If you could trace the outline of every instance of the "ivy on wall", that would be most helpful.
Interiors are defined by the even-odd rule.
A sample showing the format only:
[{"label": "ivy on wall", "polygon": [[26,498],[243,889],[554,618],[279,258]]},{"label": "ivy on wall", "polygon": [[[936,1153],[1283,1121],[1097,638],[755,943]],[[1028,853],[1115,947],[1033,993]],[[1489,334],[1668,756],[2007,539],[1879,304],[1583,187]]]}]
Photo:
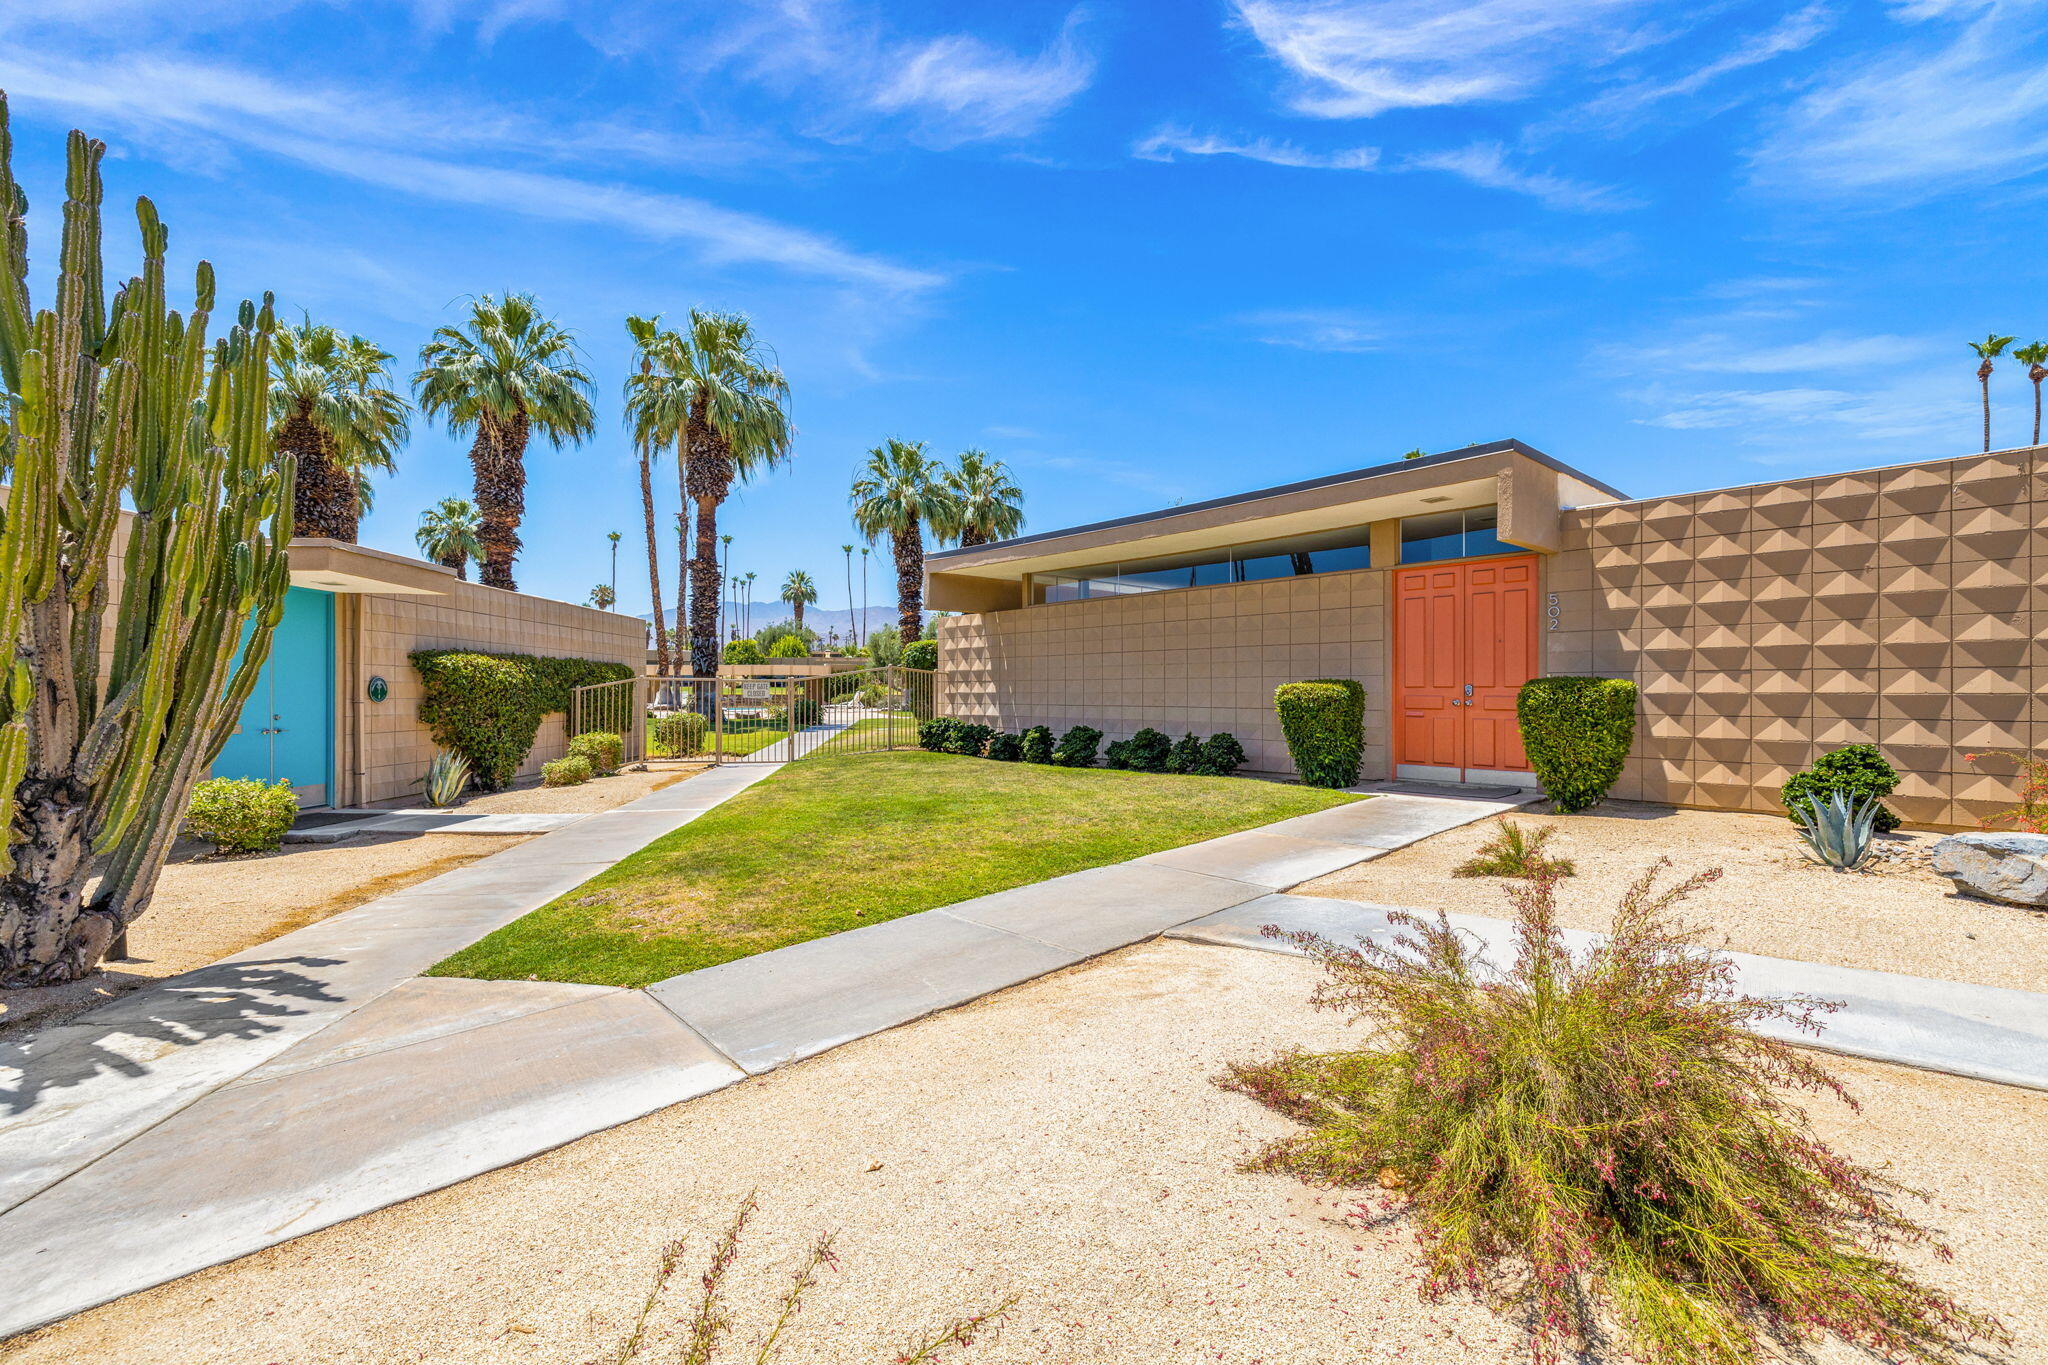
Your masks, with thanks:
[{"label": "ivy on wall", "polygon": [[409,659],[422,680],[424,695],[418,714],[438,745],[466,757],[481,788],[494,791],[508,786],[532,747],[543,717],[568,710],[575,687],[631,678],[634,670],[627,664],[583,659],[431,649],[410,652]]}]

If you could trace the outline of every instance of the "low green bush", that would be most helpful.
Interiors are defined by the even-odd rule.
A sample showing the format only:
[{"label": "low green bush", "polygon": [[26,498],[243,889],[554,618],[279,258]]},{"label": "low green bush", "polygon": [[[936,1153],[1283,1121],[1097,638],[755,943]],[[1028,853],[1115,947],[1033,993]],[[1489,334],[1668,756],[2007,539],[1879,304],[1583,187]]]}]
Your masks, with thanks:
[{"label": "low green bush", "polygon": [[867,709],[881,709],[888,699],[888,692],[878,683],[870,682],[860,687],[857,696],[858,705]]},{"label": "low green bush", "polygon": [[918,724],[917,738],[918,746],[928,752],[938,753],[947,752],[954,735],[961,722],[951,717],[931,717]]},{"label": "low green bush", "polygon": [[922,638],[903,647],[901,657],[901,667],[935,672],[938,667],[937,641],[927,638]]},{"label": "low green bush", "polygon": [[1126,770],[1130,765],[1130,740],[1118,740],[1109,742],[1102,754],[1103,767],[1112,770]]},{"label": "low green bush", "polygon": [[1052,732],[1045,725],[1035,725],[1025,730],[1020,736],[1022,762],[1051,765],[1056,745]]},{"label": "low green bush", "polygon": [[696,712],[677,712],[649,718],[648,726],[649,746],[652,755],[667,757],[687,757],[703,752],[708,743],[709,723],[706,717]]},{"label": "low green bush", "polygon": [[807,689],[799,693],[786,709],[794,714],[794,727],[799,730],[818,725],[822,720],[822,702],[810,695]]},{"label": "low green bush", "polygon": [[1357,783],[1363,750],[1364,689],[1356,680],[1323,679],[1283,684],[1275,691],[1275,705],[1282,731],[1300,779],[1307,785],[1329,788],[1346,788]]},{"label": "low green bush", "polygon": [[735,665],[756,665],[764,662],[765,657],[758,643],[749,637],[730,641],[724,648],[721,655],[722,662]]},{"label": "low green bush", "polygon": [[1572,813],[1589,808],[1603,799],[1621,773],[1632,742],[1635,725],[1637,689],[1633,681],[1585,676],[1559,676],[1532,679],[1522,685],[1517,700],[1517,716],[1523,749],[1541,787],[1558,813]]},{"label": "low green bush", "polygon": [[1011,762],[1019,761],[1022,756],[1023,741],[1019,735],[1001,732],[997,732],[989,739],[985,753],[986,757],[994,761]]},{"label": "low green bush", "polygon": [[1238,740],[1230,732],[1218,732],[1203,742],[1201,762],[1192,770],[1196,775],[1213,776],[1231,776],[1247,761],[1247,755]]},{"label": "low green bush", "polygon": [[631,666],[584,659],[454,650],[419,650],[408,655],[424,686],[418,714],[438,746],[457,752],[469,761],[478,785],[488,791],[508,786],[532,747],[542,718],[568,710],[575,687],[631,678]]},{"label": "low green bush", "polygon": [[768,648],[765,655],[766,659],[781,659],[808,658],[811,652],[802,636],[794,634],[787,634],[776,639]]},{"label": "low green bush", "polygon": [[595,775],[611,775],[617,772],[623,760],[623,741],[620,735],[608,732],[587,732],[571,739],[568,746],[568,755],[586,758]]},{"label": "low green bush", "polygon": [[1162,774],[1168,770],[1168,764],[1173,748],[1173,741],[1165,734],[1153,727],[1144,727],[1129,740],[1129,768],[1134,771]]},{"label": "low green bush", "polygon": [[1195,774],[1199,769],[1202,757],[1202,741],[1190,731],[1174,743],[1167,760],[1167,772],[1178,775]]},{"label": "low green bush", "polygon": [[591,780],[594,771],[588,759],[580,755],[573,755],[542,764],[542,781],[544,786],[557,787],[578,785]]},{"label": "low green bush", "polygon": [[300,811],[289,781],[281,780],[273,785],[251,778],[213,778],[202,781],[194,789],[184,823],[189,834],[213,843],[220,854],[276,850]]},{"label": "low green bush", "polygon": [[1075,725],[1064,734],[1052,751],[1051,762],[1058,766],[1077,768],[1092,767],[1096,761],[1103,733],[1100,729],[1083,725]]},{"label": "low green bush", "polygon": [[1870,744],[1853,744],[1828,753],[1788,780],[1781,789],[1781,800],[1790,818],[1799,823],[1799,809],[1817,797],[1824,801],[1839,791],[1853,802],[1865,798],[1878,802],[1872,828],[1881,833],[1894,831],[1902,825],[1899,816],[1881,802],[1897,788],[1901,776],[1883,757],[1877,746]]},{"label": "low green bush", "polygon": [[966,756],[981,756],[994,734],[993,728],[984,724],[957,721],[946,746],[945,752]]}]

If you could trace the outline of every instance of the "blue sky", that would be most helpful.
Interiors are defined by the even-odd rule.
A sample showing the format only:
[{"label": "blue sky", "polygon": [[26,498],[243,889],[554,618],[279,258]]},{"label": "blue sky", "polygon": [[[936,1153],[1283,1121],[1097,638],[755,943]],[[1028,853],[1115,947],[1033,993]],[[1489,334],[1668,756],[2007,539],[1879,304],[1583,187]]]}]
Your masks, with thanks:
[{"label": "blue sky", "polygon": [[[769,582],[805,567],[839,605],[849,475],[866,448],[891,435],[989,451],[1013,465],[1037,530],[1513,435],[1641,496],[1969,451],[1980,439],[1969,340],[1992,330],[2047,336],[2048,6],[2014,0],[1660,4],[1613,0],[1191,0],[965,3],[354,0],[44,0],[0,9],[0,87],[10,91],[45,300],[65,128],[79,125],[110,141],[110,199],[155,198],[182,266],[203,253],[234,296],[263,289],[407,357],[474,292],[527,289],[580,338],[599,381],[600,436],[579,450],[533,449],[522,587],[577,600],[608,574],[606,530],[622,529],[621,605],[646,605],[636,475],[618,417],[628,311],[746,310],[791,377],[797,458],[727,506],[738,566]],[[465,446],[423,424],[364,527],[365,543],[406,549],[420,509],[468,486]],[[2025,443],[2031,421],[2027,383],[2008,365],[1994,380],[1998,445]],[[133,226],[118,213],[109,272],[133,269]],[[677,499],[664,467],[663,529]]]}]

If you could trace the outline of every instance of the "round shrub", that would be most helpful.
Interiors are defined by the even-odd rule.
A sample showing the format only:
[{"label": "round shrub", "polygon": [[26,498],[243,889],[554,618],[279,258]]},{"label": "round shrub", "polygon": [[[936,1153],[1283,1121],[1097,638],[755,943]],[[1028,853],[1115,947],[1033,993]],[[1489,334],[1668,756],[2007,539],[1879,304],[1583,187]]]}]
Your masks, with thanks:
[{"label": "round shrub", "polygon": [[981,756],[994,733],[992,727],[980,723],[957,722],[945,752],[966,756]]},{"label": "round shrub", "polygon": [[587,732],[571,739],[568,746],[568,754],[585,758],[596,775],[610,775],[617,772],[623,760],[623,740],[618,734],[606,732]]},{"label": "round shrub", "polygon": [[1200,763],[1192,770],[1196,775],[1213,776],[1230,776],[1247,761],[1247,755],[1238,740],[1230,732],[1218,732],[1203,742]]},{"label": "round shrub", "polygon": [[1174,742],[1161,731],[1151,727],[1144,727],[1129,740],[1128,765],[1133,772],[1166,773]]},{"label": "round shrub", "polygon": [[721,656],[723,662],[736,665],[754,665],[762,663],[765,657],[758,643],[750,638],[742,638],[730,642],[724,647]]},{"label": "round shrub", "polygon": [[1130,756],[1131,742],[1127,740],[1117,740],[1109,743],[1103,751],[1103,767],[1112,770],[1127,770],[1130,766]]},{"label": "round shrub", "polygon": [[988,741],[985,756],[991,760],[1005,762],[1014,762],[1021,760],[1023,744],[1021,736],[997,731]]},{"label": "round shrub", "polygon": [[949,747],[961,722],[951,717],[932,717],[921,722],[918,727],[917,736],[918,746],[928,752],[940,753],[949,751]]},{"label": "round shrub", "polygon": [[706,746],[709,727],[706,717],[696,712],[678,712],[651,718],[649,724],[649,751],[661,756],[676,757],[690,756],[703,752]]},{"label": "round shrub", "polygon": [[1100,729],[1077,724],[1064,734],[1052,751],[1051,762],[1061,767],[1084,768],[1094,766],[1103,734]]},{"label": "round shrub", "polygon": [[901,658],[901,667],[927,671],[936,671],[938,667],[937,641],[930,639],[920,639],[903,647]]},{"label": "round shrub", "polygon": [[1632,742],[1635,725],[1637,687],[1629,680],[1583,676],[1532,678],[1521,687],[1517,700],[1517,716],[1523,748],[1540,786],[1560,814],[1588,809],[1603,799],[1621,773]]},{"label": "round shrub", "polygon": [[1798,809],[1816,797],[1824,801],[1837,791],[1846,794],[1852,802],[1865,798],[1877,801],[1873,826],[1878,832],[1890,832],[1900,828],[1901,818],[1882,803],[1882,798],[1891,794],[1901,781],[1899,773],[1885,760],[1876,745],[1855,743],[1822,756],[1806,769],[1793,775],[1781,788],[1781,800],[1796,823]]},{"label": "round shrub", "polygon": [[579,754],[547,762],[542,765],[542,784],[549,787],[557,787],[579,785],[591,779],[593,772],[590,762]]},{"label": "round shrub", "polygon": [[220,854],[276,850],[300,811],[289,782],[282,779],[274,785],[251,778],[213,778],[200,782],[194,789],[185,822],[188,833],[213,843]]},{"label": "round shrub", "polygon": [[809,658],[811,652],[803,637],[792,633],[777,638],[768,649],[765,657],[771,659]]},{"label": "round shrub", "polygon": [[420,650],[408,655],[424,686],[418,715],[440,747],[455,751],[469,761],[479,787],[495,791],[508,785],[531,749],[543,716],[567,711],[575,687],[629,679],[634,673],[629,665],[582,659],[452,650]]},{"label": "round shrub", "polygon": [[1300,779],[1307,785],[1329,788],[1345,788],[1357,783],[1363,750],[1364,689],[1355,679],[1323,679],[1284,684],[1275,690],[1275,705],[1282,731]]},{"label": "round shrub", "polygon": [[1191,733],[1186,733],[1181,740],[1175,742],[1167,759],[1166,771],[1178,775],[1194,774],[1199,771],[1202,755],[1202,741]]},{"label": "round shrub", "polygon": [[1022,762],[1044,764],[1052,764],[1055,745],[1054,737],[1047,726],[1037,725],[1026,729],[1020,737]]}]

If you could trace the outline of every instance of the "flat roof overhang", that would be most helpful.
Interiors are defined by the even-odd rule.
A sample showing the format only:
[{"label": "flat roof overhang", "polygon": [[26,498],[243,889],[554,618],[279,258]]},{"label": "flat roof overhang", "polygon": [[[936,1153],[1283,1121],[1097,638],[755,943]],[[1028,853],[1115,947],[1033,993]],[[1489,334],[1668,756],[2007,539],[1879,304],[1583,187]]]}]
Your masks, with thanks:
[{"label": "flat roof overhang", "polygon": [[1456,508],[1499,504],[1501,539],[1547,553],[1558,548],[1559,515],[1562,509],[1626,499],[1623,493],[1515,440],[1495,442],[1134,516],[1030,535],[980,546],[935,551],[927,554],[928,589],[934,608],[977,610],[989,590],[959,580],[1020,581],[1025,575],[1096,566],[1119,560],[1149,559],[1344,528]]},{"label": "flat roof overhang", "polygon": [[444,566],[351,543],[323,538],[294,538],[287,549],[291,585],[333,593],[412,595],[446,595],[457,578],[455,571]]}]

